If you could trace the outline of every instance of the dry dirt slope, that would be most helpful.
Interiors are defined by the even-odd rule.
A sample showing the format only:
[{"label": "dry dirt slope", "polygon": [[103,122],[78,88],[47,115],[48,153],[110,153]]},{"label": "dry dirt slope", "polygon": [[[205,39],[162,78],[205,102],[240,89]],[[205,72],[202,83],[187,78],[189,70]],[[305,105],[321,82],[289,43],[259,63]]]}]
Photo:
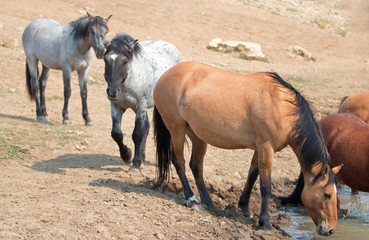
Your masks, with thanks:
[{"label": "dry dirt slope", "polygon": [[[256,218],[245,219],[237,208],[237,202],[246,178],[252,152],[248,150],[226,151],[210,147],[205,160],[205,177],[215,204],[222,210],[217,212],[199,212],[183,207],[184,201],[178,178],[173,174],[173,183],[167,191],[149,189],[155,180],[155,147],[150,133],[147,146],[147,164],[141,173],[128,173],[129,166],[122,165],[116,145],[110,137],[110,107],[105,95],[105,84],[103,78],[103,62],[95,59],[91,67],[89,81],[89,106],[91,117],[95,124],[93,128],[84,128],[81,113],[81,107],[77,81],[74,74],[70,107],[71,126],[61,126],[62,92],[61,72],[52,72],[47,86],[47,103],[51,124],[42,124],[35,121],[35,106],[26,95],[24,73],[24,55],[21,45],[21,34],[28,23],[37,17],[50,17],[63,24],[80,17],[86,12],[103,16],[114,15],[109,23],[110,31],[107,38],[112,38],[117,32],[126,32],[140,40],[150,39],[170,41],[178,47],[184,60],[196,60],[236,72],[276,71],[302,91],[312,105],[318,117],[335,112],[341,98],[346,95],[368,90],[368,3],[364,1],[240,1],[236,0],[210,1],[120,1],[116,0],[104,1],[89,0],[82,3],[69,0],[63,1],[49,1],[1,0],[0,5],[0,120],[1,159],[0,166],[0,239],[48,239],[52,238],[83,239],[202,239],[210,238],[237,239],[261,238],[270,239],[286,238],[281,231],[263,232],[258,229],[255,221],[259,211],[260,203],[258,185],[253,192],[251,206]],[[260,43],[270,63],[247,61],[207,50],[206,44],[216,36],[226,40],[242,40]],[[297,176],[300,167],[289,149],[276,154],[273,170],[273,195],[287,194],[294,187],[291,183]],[[292,45],[299,45],[313,53],[316,63],[292,56],[285,50]],[[131,136],[134,114],[129,110],[124,118],[123,127],[126,141],[132,147]],[[271,218],[274,225],[282,225],[289,219],[285,216]],[[275,213],[278,203],[273,196],[269,210]],[[192,175],[187,173],[193,186]]]}]

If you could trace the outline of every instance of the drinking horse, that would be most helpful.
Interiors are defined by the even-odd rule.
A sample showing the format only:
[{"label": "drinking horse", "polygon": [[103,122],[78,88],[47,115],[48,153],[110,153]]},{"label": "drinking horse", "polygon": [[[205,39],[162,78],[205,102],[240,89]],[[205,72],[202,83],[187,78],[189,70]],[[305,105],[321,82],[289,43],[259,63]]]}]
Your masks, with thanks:
[{"label": "drinking horse", "polygon": [[121,157],[124,162],[129,163],[132,155],[131,151],[123,142],[123,135],[121,129],[122,116],[126,109],[131,108],[136,114],[135,121],[135,125],[132,136],[135,146],[135,150],[132,167],[136,168],[140,168],[141,164],[145,162],[145,150],[146,140],[150,127],[147,115],[147,108],[152,108],[154,105],[152,94],[154,86],[159,78],[167,69],[180,62],[180,56],[176,47],[169,43],[164,41],[144,41],[139,43],[130,36],[126,34],[117,34],[107,47],[104,57],[105,65],[105,78],[108,84],[107,95],[111,103],[112,130],[111,135],[119,147]]},{"label": "drinking horse", "polygon": [[[355,190],[360,191],[369,192],[369,125],[355,115],[348,113],[336,113],[338,114],[329,115],[323,118],[319,121],[319,125],[326,143],[327,148],[331,157],[331,166],[336,166],[343,165],[343,167],[337,175],[340,180],[349,187]],[[290,196],[286,197],[279,197],[283,204],[290,203],[299,203],[302,189],[304,185],[304,179],[300,176],[298,179],[296,187]]]},{"label": "drinking horse", "polygon": [[185,174],[184,145],[186,134],[192,142],[192,150],[190,162],[190,167],[193,173],[202,204],[213,207],[213,203],[208,193],[203,177],[203,162],[208,144],[221,148],[230,149],[250,148],[255,151],[252,158],[247,180],[239,201],[239,206],[246,217],[250,216],[249,207],[250,194],[256,179],[260,174],[261,208],[259,218],[259,225],[264,229],[272,229],[269,221],[268,204],[271,192],[271,173],[274,153],[290,145],[297,156],[303,172],[304,179],[306,183],[302,195],[302,199],[310,215],[317,227],[318,234],[327,236],[333,234],[337,223],[337,194],[334,179],[340,167],[331,169],[329,165],[329,156],[318,127],[308,104],[299,92],[275,73],[237,74],[214,68],[205,64],[193,62],[183,62],[169,69],[159,80],[154,90],[154,98],[155,106],[153,119],[155,140],[157,145],[158,185],[168,180],[170,161],[174,165],[183,187],[187,205],[191,207],[200,204],[191,189]]},{"label": "drinking horse", "polygon": [[[364,191],[369,192],[368,190],[362,190],[367,188],[367,186],[362,186],[358,187],[357,183],[351,182],[361,178],[349,180],[347,172],[353,169],[353,172],[361,171],[361,164],[368,162],[368,153],[361,149],[360,150],[361,143],[353,155],[345,153],[339,157],[339,160],[334,157],[331,157],[332,164],[336,165],[340,161],[344,166],[344,173],[340,173],[339,176],[343,177],[342,182],[352,188],[352,193],[357,193],[357,191]],[[369,92],[362,92],[343,98],[338,109],[338,113],[349,113],[358,117],[367,124],[369,124]],[[341,149],[350,150],[355,148],[356,144],[353,144],[353,139],[348,139],[349,134],[348,130],[358,129],[354,126],[349,127],[350,124],[357,125],[357,121],[352,120],[355,118],[351,117],[351,120],[346,119],[342,125],[336,127],[335,132],[343,126],[346,130],[338,135],[345,137],[339,137],[335,134],[333,140],[335,142],[344,139],[350,141]],[[301,194],[304,183],[302,174],[300,174],[297,181],[296,187],[292,193],[286,197],[279,197],[283,205],[288,203],[297,204],[301,202]],[[353,135],[361,134],[357,130]],[[368,181],[359,183],[361,185],[368,183]],[[348,118],[343,115],[338,118]],[[337,150],[329,150],[333,152]],[[357,162],[357,165],[352,163]],[[366,130],[362,132],[365,134]],[[336,156],[335,152],[332,153]],[[331,118],[337,118],[336,116]],[[348,167],[349,164],[352,167]],[[362,144],[365,144],[367,141]]]},{"label": "drinking horse", "polygon": [[[105,19],[99,16],[94,16],[88,15],[63,26],[54,20],[46,18],[37,19],[31,22],[24,31],[22,37],[23,45],[26,57],[26,73],[27,87],[30,98],[36,102],[36,112],[38,121],[49,120],[46,109],[45,98],[45,92],[47,80],[52,69],[62,70],[63,74],[64,92],[64,106],[62,111],[63,119],[63,124],[69,125],[70,121],[68,113],[68,109],[69,99],[71,95],[71,72],[77,71],[81,97],[82,101],[82,115],[85,121],[86,126],[94,125],[89,116],[87,105],[87,78],[89,69],[89,65],[93,57],[93,50],[97,58],[102,59],[106,42],[105,37],[108,30],[107,23],[111,15]],[[39,60],[42,64],[42,71],[39,79],[38,64]]]}]

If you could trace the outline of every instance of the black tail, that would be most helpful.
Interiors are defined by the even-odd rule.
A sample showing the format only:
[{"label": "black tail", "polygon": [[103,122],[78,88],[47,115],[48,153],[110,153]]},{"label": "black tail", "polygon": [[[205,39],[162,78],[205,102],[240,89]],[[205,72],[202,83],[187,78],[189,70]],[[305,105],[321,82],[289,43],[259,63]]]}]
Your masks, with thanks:
[{"label": "black tail", "polygon": [[304,180],[303,175],[300,171],[300,173],[299,177],[297,181],[296,187],[293,192],[289,196],[285,197],[278,197],[278,198],[281,202],[282,205],[289,204],[302,204],[301,197],[302,191],[304,187]]},{"label": "black tail", "polygon": [[[34,100],[35,98],[35,94],[32,84],[31,76],[29,70],[28,63],[26,60],[26,83],[29,96],[31,100]],[[38,78],[38,70],[37,72],[37,80]]]},{"label": "black tail", "polygon": [[158,179],[156,185],[159,186],[168,179],[169,175],[169,167],[171,162],[172,156],[172,145],[171,136],[167,128],[164,123],[162,118],[159,112],[155,106],[154,108],[153,116],[154,130],[154,136],[156,143],[157,151],[156,149],[157,165],[157,171]]}]

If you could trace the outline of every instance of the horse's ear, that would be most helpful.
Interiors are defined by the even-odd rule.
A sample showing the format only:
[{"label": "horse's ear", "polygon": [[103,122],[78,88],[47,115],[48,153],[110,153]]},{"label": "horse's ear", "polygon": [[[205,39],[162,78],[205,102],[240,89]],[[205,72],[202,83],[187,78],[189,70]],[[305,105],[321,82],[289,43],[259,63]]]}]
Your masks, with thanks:
[{"label": "horse's ear", "polygon": [[129,43],[128,44],[129,49],[132,50],[133,50],[135,45],[138,41],[138,39],[137,39],[133,41],[132,41]]},{"label": "horse's ear", "polygon": [[328,176],[330,168],[328,164],[324,164],[324,165],[321,171],[322,176],[324,179]]},{"label": "horse's ear", "polygon": [[93,18],[94,17],[87,12],[87,16],[89,20],[92,20]]},{"label": "horse's ear", "polygon": [[340,165],[333,168],[332,167],[332,171],[333,171],[335,175],[339,172],[343,165],[343,164]]},{"label": "horse's ear", "polygon": [[110,43],[108,40],[104,39],[103,43],[104,43],[105,48],[107,48]]},{"label": "horse's ear", "polygon": [[112,16],[111,14],[110,16],[109,16],[104,19],[105,23],[107,23],[110,19]]}]

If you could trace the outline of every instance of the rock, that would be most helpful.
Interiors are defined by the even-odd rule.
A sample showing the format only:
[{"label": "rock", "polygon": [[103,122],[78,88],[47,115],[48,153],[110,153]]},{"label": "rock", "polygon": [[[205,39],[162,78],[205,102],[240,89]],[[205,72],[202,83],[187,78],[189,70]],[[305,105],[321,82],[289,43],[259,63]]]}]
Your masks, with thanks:
[{"label": "rock", "polygon": [[216,38],[212,40],[211,40],[209,44],[208,45],[208,49],[209,47],[212,48],[217,48],[220,46],[218,45],[222,43],[222,39],[220,38]]},{"label": "rock", "polygon": [[309,60],[315,61],[315,58],[312,57],[312,54],[305,49],[299,46],[295,45],[296,46],[290,46],[288,50],[295,55],[302,57],[309,61],[311,61]]},{"label": "rock", "polygon": [[249,60],[268,61],[266,57],[262,51],[260,44],[250,42],[238,41],[224,41],[220,38],[216,38],[212,40],[211,40],[207,47],[209,49],[220,52],[227,53],[235,55],[238,55],[239,58]]}]

